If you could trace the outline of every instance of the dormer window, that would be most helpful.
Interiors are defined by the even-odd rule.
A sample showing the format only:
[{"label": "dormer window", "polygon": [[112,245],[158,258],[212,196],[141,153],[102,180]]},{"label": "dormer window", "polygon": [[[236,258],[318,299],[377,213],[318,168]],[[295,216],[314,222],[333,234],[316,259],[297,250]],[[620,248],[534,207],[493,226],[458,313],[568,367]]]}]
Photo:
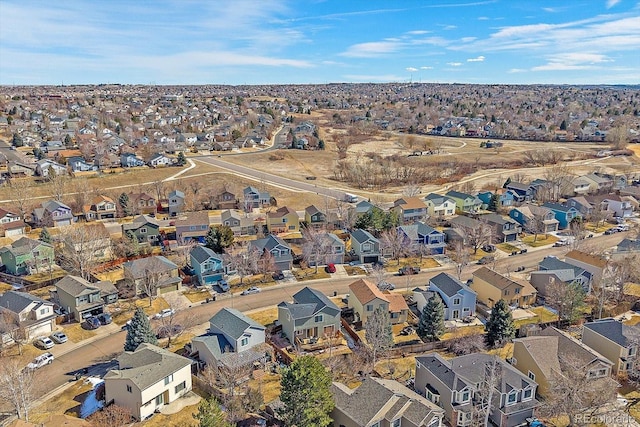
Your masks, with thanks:
[{"label": "dormer window", "polygon": [[515,404],[517,401],[517,391],[513,391],[509,393],[507,397],[507,403],[505,404],[510,405]]},{"label": "dormer window", "polygon": [[533,393],[532,389],[528,388],[523,391],[522,400],[522,401],[526,401],[531,399],[533,395]]},{"label": "dormer window", "polygon": [[470,391],[466,390],[461,393],[460,403],[464,403],[469,401],[470,399]]}]

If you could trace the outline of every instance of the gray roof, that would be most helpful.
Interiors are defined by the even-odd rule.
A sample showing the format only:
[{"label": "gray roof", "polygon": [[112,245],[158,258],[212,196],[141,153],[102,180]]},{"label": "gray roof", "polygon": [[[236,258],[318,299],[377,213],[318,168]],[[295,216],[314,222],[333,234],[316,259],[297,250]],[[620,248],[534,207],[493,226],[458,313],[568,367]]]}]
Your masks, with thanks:
[{"label": "gray roof", "polygon": [[451,198],[456,198],[464,200],[469,198],[474,199],[476,199],[476,196],[470,194],[457,191],[453,190],[451,190],[446,193],[446,197],[447,196]]},{"label": "gray roof", "polygon": [[140,215],[135,217],[131,223],[124,223],[122,226],[124,231],[140,229],[143,226],[147,225],[151,225],[159,229],[159,223],[155,218],[145,215]]},{"label": "gray roof", "polygon": [[52,245],[43,242],[38,240],[31,239],[27,237],[21,237],[21,238],[13,242],[10,247],[5,247],[1,249],[9,251],[16,256],[25,254],[32,251],[40,246],[52,247]]},{"label": "gray roof", "polygon": [[546,256],[539,264],[539,270],[565,270],[570,269],[574,271],[574,277],[578,276],[583,275],[587,277],[591,277],[591,274],[581,267],[576,266],[568,262],[562,261],[557,258],[553,256]]},{"label": "gray roof", "polygon": [[210,258],[213,258],[222,261],[222,255],[216,253],[209,248],[202,246],[197,245],[190,251],[190,256],[194,258],[200,264],[206,261]]},{"label": "gray roof", "polygon": [[625,325],[620,321],[611,318],[595,320],[594,322],[585,323],[583,327],[591,330],[602,336],[603,336],[614,342],[622,347],[627,347],[630,343],[633,337],[637,337],[640,333],[640,326],[631,326]]},{"label": "gray roof", "polygon": [[111,281],[107,280],[103,281],[100,281],[93,284],[96,287],[101,290],[101,296],[103,296],[113,294],[117,294],[118,292],[117,288],[116,287]]},{"label": "gray roof", "polygon": [[452,368],[450,362],[444,359],[437,353],[416,357],[416,362],[431,372],[450,390],[461,390],[473,384],[471,381],[468,381],[458,375]]},{"label": "gray roof", "polygon": [[510,218],[506,218],[501,215],[500,215],[494,213],[490,214],[487,214],[480,217],[481,220],[485,220],[489,223],[494,224],[505,225],[503,224],[511,223],[516,224],[517,222]]},{"label": "gray roof", "polygon": [[545,202],[542,206],[550,209],[554,211],[567,212],[573,209],[573,210],[577,210],[575,207],[562,205],[562,204],[551,202]]},{"label": "gray roof", "polygon": [[515,389],[519,390],[528,386],[534,387],[538,384],[514,368],[503,360],[488,354],[477,353],[453,358],[450,362],[453,370],[458,374],[474,384],[480,383],[483,379],[485,375],[485,367],[487,363],[491,363],[494,359],[498,360],[501,366],[501,380],[497,387],[501,393],[507,393]]},{"label": "gray roof", "polygon": [[556,276],[559,280],[565,283],[569,283],[574,281],[576,277],[574,269],[559,269],[557,270],[540,270],[531,272],[531,276],[547,275],[551,274]]},{"label": "gray roof", "polygon": [[377,242],[378,240],[366,230],[358,229],[356,229],[351,232],[351,237],[355,240],[360,243],[366,242],[366,241],[370,240],[374,242]]},{"label": "gray roof", "polygon": [[470,217],[460,215],[451,219],[450,222],[453,227],[460,226],[460,227],[475,228],[473,229],[480,227],[482,223],[480,221]]},{"label": "gray roof", "polygon": [[356,204],[355,209],[356,213],[365,213],[370,211],[374,206],[369,202],[365,200],[362,200]]},{"label": "gray roof", "polygon": [[187,358],[148,343],[142,343],[132,352],[124,352],[118,358],[119,369],[110,370],[104,377],[105,380],[114,379],[130,379],[140,390],[144,390],[183,368],[191,365],[192,361]]},{"label": "gray roof", "polygon": [[475,293],[473,290],[449,274],[443,272],[430,279],[430,284],[432,284],[439,289],[446,295],[450,297],[454,296],[456,294],[461,290],[465,290],[471,293]]},{"label": "gray roof", "polygon": [[0,295],[0,307],[15,313],[19,313],[31,304],[33,303],[53,305],[52,303],[25,292],[20,292],[11,290]]},{"label": "gray roof", "polygon": [[277,236],[273,235],[268,235],[267,237],[260,239],[255,240],[250,242],[250,246],[256,248],[261,252],[265,250],[270,251],[279,245],[290,249],[290,247],[284,240]]},{"label": "gray roof", "polygon": [[625,238],[617,245],[617,249],[619,252],[628,251],[640,251],[640,239],[635,239],[635,240],[627,238]]},{"label": "gray roof", "polygon": [[407,237],[409,239],[413,241],[418,240],[422,236],[426,236],[435,232],[436,233],[442,234],[441,232],[421,222],[417,222],[409,225],[402,225],[398,227]]},{"label": "gray roof", "polygon": [[215,326],[219,330],[236,340],[240,338],[248,328],[253,328],[263,330],[265,330],[265,327],[234,308],[227,307],[222,309],[212,317],[209,320],[211,327]]},{"label": "gray roof", "polygon": [[63,291],[68,294],[75,297],[94,293],[100,289],[98,288],[81,277],[71,275],[67,275],[56,283],[56,288]]},{"label": "gray roof", "polygon": [[326,308],[327,308],[335,314],[340,313],[340,309],[326,296],[317,290],[307,287],[306,287],[293,295],[294,303],[283,302],[278,305],[278,307],[285,307],[290,313],[293,320],[302,319],[311,317]]},{"label": "gray roof", "polygon": [[455,203],[455,201],[449,197],[442,195],[434,193],[431,193],[424,197],[425,202],[426,201],[431,201],[435,204],[438,205],[442,204],[447,200],[451,201],[451,202]]},{"label": "gray roof", "polygon": [[143,258],[123,263],[123,268],[131,273],[134,279],[138,279],[143,277],[147,271],[153,271],[159,273],[168,271],[179,268],[178,266],[163,256],[150,256],[152,257]]}]

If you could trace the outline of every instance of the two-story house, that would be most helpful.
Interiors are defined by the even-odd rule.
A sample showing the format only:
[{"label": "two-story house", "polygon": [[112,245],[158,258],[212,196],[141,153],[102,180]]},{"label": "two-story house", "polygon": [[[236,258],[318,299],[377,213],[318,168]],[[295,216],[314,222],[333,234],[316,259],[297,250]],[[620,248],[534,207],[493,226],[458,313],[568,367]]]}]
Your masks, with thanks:
[{"label": "two-story house", "polygon": [[424,199],[427,208],[426,212],[430,217],[441,218],[449,217],[454,215],[456,210],[456,201],[449,197],[434,193],[429,193]]},{"label": "two-story house", "polygon": [[564,229],[568,228],[571,222],[576,218],[580,218],[581,215],[577,208],[567,205],[551,202],[546,202],[541,206],[549,209],[553,211],[555,218],[558,222],[558,229]]},{"label": "two-story house", "polygon": [[120,155],[120,164],[121,166],[126,168],[133,167],[140,167],[145,165],[144,160],[143,160],[138,157],[133,153],[125,153]]},{"label": "two-story house", "polygon": [[129,193],[128,195],[130,203],[131,208],[135,214],[154,215],[157,213],[157,202],[156,198],[146,193]]},{"label": "two-story house", "polygon": [[197,245],[190,250],[190,264],[194,271],[199,283],[203,285],[215,284],[224,277],[225,271],[224,261],[222,255],[216,253],[212,250],[206,247]]},{"label": "two-story house", "polygon": [[254,187],[249,186],[243,189],[243,199],[242,203],[245,211],[250,211],[253,209],[265,207],[269,206],[271,201],[271,197],[269,193],[265,191],[260,191]]},{"label": "two-story house", "polygon": [[86,220],[89,221],[107,219],[111,219],[116,217],[116,204],[111,198],[103,195],[95,196],[90,205],[83,206],[83,213]]},{"label": "two-story house", "polygon": [[362,263],[373,263],[378,261],[381,255],[380,250],[380,244],[379,240],[366,230],[360,229],[355,229],[350,234],[350,243],[353,254],[358,257],[359,261]]},{"label": "two-story house", "polygon": [[446,246],[446,238],[445,234],[421,222],[418,222],[410,225],[402,225],[398,227],[398,232],[403,234],[407,241],[411,242],[416,248],[421,249],[422,254],[443,254]]},{"label": "two-story house", "polygon": [[52,160],[48,159],[42,159],[36,162],[36,174],[41,177],[45,178],[49,177],[52,172],[55,175],[65,175],[69,173],[65,165],[62,165]]},{"label": "two-story house", "polygon": [[[544,397],[549,393],[550,381],[558,376],[566,375],[567,370],[583,369],[589,380],[596,380],[610,377],[612,372],[612,362],[589,347],[564,332],[552,327],[548,327],[534,336],[530,336],[523,338],[514,339],[512,363],[513,366],[538,384],[537,394]],[[616,388],[615,381],[611,380],[612,384],[612,390]]]},{"label": "two-story house", "polygon": [[90,162],[88,162],[81,156],[71,156],[66,159],[66,163],[70,168],[72,172],[79,172],[96,171],[98,170],[98,166]]},{"label": "two-story house", "polygon": [[305,339],[332,339],[340,334],[341,320],[341,310],[326,296],[319,291],[306,287],[293,295],[293,302],[281,302],[278,306],[278,323],[282,325],[282,331],[292,344],[304,343]]},{"label": "two-story house", "polygon": [[360,321],[364,325],[369,317],[380,307],[384,310],[389,312],[392,324],[403,323],[407,321],[408,313],[409,309],[403,296],[399,294],[393,294],[380,291],[377,286],[368,281],[363,279],[359,279],[349,285],[349,294],[347,299],[349,308],[353,308],[356,321]]},{"label": "two-story house", "polygon": [[527,418],[533,418],[539,403],[535,398],[537,383],[496,356],[485,354],[471,354],[446,360],[436,353],[416,357],[415,390],[443,409],[445,414],[444,419],[452,426],[469,426],[473,424],[476,413],[475,406],[480,405],[477,386],[485,380],[487,370],[497,366],[496,372],[498,379],[495,384],[491,403],[490,420],[491,424],[500,427],[513,427],[527,425]]},{"label": "two-story house", "polygon": [[602,278],[608,273],[608,264],[607,259],[602,256],[588,253],[578,250],[570,250],[565,256],[565,262],[588,271],[593,276],[593,283],[599,283]]},{"label": "two-story house", "polygon": [[168,209],[169,215],[173,217],[182,212],[183,212],[185,203],[185,193],[179,190],[174,190],[169,193],[168,198]]},{"label": "two-story house", "polygon": [[59,305],[80,322],[87,317],[103,313],[105,304],[111,303],[117,301],[117,290],[110,281],[94,283],[90,283],[84,279],[77,276],[68,275],[56,283],[55,299]]},{"label": "two-story house", "polygon": [[282,206],[274,212],[267,213],[266,218],[266,224],[268,232],[276,234],[291,233],[295,233],[300,231],[299,217],[296,211],[286,206]]},{"label": "two-story house", "polygon": [[496,191],[495,193],[487,190],[479,191],[477,196],[483,203],[483,209],[487,209],[491,203],[491,200],[494,196],[494,194],[497,195],[497,208],[503,208],[513,206],[516,198],[513,191],[502,188]]},{"label": "two-story house", "polygon": [[196,337],[192,340],[192,349],[198,353],[198,358],[208,366],[219,367],[245,366],[260,361],[264,361],[265,355],[269,353],[268,347],[265,343],[265,327],[234,308],[224,307],[209,319],[209,327],[207,334]]},{"label": "two-story house", "polygon": [[61,202],[53,200],[50,200],[42,203],[41,207],[33,210],[32,217],[37,226],[49,226],[58,227],[70,225],[74,222],[74,217],[71,208],[67,205]]},{"label": "two-story house", "polygon": [[208,211],[199,211],[186,214],[175,221],[176,233],[176,240],[181,244],[185,244],[192,240],[203,244],[210,228],[210,221]]},{"label": "two-story house", "polygon": [[4,236],[7,237],[21,235],[25,233],[26,226],[22,218],[19,214],[0,208],[0,230],[4,230]]},{"label": "two-story house", "polygon": [[[448,273],[440,273],[429,280],[428,287],[429,291],[437,293],[444,303],[444,316],[446,321],[450,320],[463,319],[468,316],[472,316],[475,314],[476,298],[476,293],[469,287]],[[417,308],[421,314],[427,301],[423,293],[414,291],[414,299],[417,303]]]},{"label": "two-story house", "polygon": [[613,186],[613,178],[609,177],[595,173],[589,173],[580,177],[589,182],[589,193],[595,194],[610,191]]},{"label": "two-story house", "polygon": [[411,224],[418,221],[423,221],[427,219],[427,207],[421,199],[417,197],[404,197],[394,201],[392,209],[397,213],[401,223],[404,224]]},{"label": "two-story house", "polygon": [[559,283],[569,284],[574,283],[578,284],[583,288],[586,293],[590,293],[592,288],[593,275],[583,268],[561,260],[553,256],[548,256],[539,262],[537,271],[530,272],[530,282],[536,289],[539,295],[543,296],[547,296],[547,287],[552,284]]},{"label": "two-story house", "polygon": [[625,197],[614,194],[609,194],[605,196],[597,196],[589,197],[588,200],[592,202],[598,208],[606,212],[610,212],[613,217],[628,218],[633,216],[634,209],[632,203]]},{"label": "two-story house", "polygon": [[449,198],[454,200],[456,205],[456,211],[460,212],[469,213],[477,213],[480,209],[482,205],[482,201],[476,196],[457,191],[451,190],[444,194]]},{"label": "two-story house", "polygon": [[293,256],[291,248],[286,242],[277,236],[273,235],[268,235],[267,237],[249,242],[249,249],[259,254],[269,254],[273,259],[274,266],[276,270],[291,270],[293,265]]},{"label": "two-story house", "polygon": [[163,154],[159,153],[155,153],[150,157],[148,161],[148,165],[155,168],[156,167],[168,166],[172,164],[173,163],[171,159]]},{"label": "two-story house", "polygon": [[372,377],[368,377],[355,390],[337,382],[332,383],[331,392],[336,403],[330,415],[334,426],[347,427],[360,427],[364,426],[377,427],[398,427],[402,426],[421,427],[441,427],[444,411],[424,397],[413,391],[397,381]]},{"label": "two-story house", "polygon": [[503,187],[508,190],[512,191],[514,195],[514,201],[518,203],[526,202],[530,201],[534,198],[535,194],[534,188],[529,184],[522,183],[518,182],[509,182]]},{"label": "two-story house", "polygon": [[481,215],[480,220],[485,222],[492,228],[493,232],[492,231],[493,241],[496,243],[512,242],[516,240],[518,236],[522,231],[522,226],[517,222],[510,218],[506,218],[501,215],[494,214]]},{"label": "two-story house", "polygon": [[221,224],[230,228],[233,232],[235,236],[249,236],[256,235],[258,231],[258,228],[252,219],[246,216],[240,214],[234,210],[226,210],[221,213]]},{"label": "two-story house", "polygon": [[160,243],[160,227],[158,221],[153,217],[145,215],[140,215],[135,217],[131,223],[122,223],[122,233],[126,236],[130,235],[136,238],[139,243],[147,243],[151,245],[156,245]]},{"label": "two-story house", "polygon": [[325,228],[327,221],[327,215],[323,212],[313,205],[306,207],[305,210],[305,218],[304,220],[307,226],[316,229]]},{"label": "two-story house", "polygon": [[510,306],[523,307],[528,307],[535,303],[536,299],[537,291],[530,283],[525,280],[514,280],[506,277],[486,267],[483,267],[473,272],[473,278],[470,287],[477,295],[477,300],[490,308],[491,308],[501,299],[506,301]]},{"label": "two-story house", "polygon": [[576,208],[582,217],[589,217],[592,213],[594,208],[588,200],[583,196],[575,196],[567,199],[566,205],[568,206]]},{"label": "two-story house", "polygon": [[602,355],[613,363],[612,370],[615,375],[623,374],[632,368],[635,360],[637,358],[640,344],[640,326],[636,325],[626,325],[620,321],[610,318],[606,318],[583,324],[582,339],[583,343]]},{"label": "two-story house", "polygon": [[38,240],[31,239],[27,237],[23,237],[11,243],[11,245],[0,248],[0,259],[7,273],[15,275],[25,275],[44,271],[54,265],[54,249],[52,245]]},{"label": "two-story house", "polygon": [[104,377],[105,401],[126,408],[136,420],[144,420],[167,405],[182,397],[192,389],[191,372],[192,360],[148,343],[142,343],[132,352],[124,352],[117,359],[118,367],[107,372]]},{"label": "two-story house", "polygon": [[150,256],[152,257],[142,258],[126,262],[122,264],[124,271],[124,279],[135,289],[136,295],[146,294],[150,291],[154,297],[169,292],[181,290],[182,279],[179,277],[178,266],[163,256]]},{"label": "two-story house", "polygon": [[[7,325],[11,324],[16,328],[20,328],[21,330],[19,335],[26,340],[49,334],[54,330],[56,314],[54,312],[54,304],[25,292],[21,292],[10,290],[0,295],[0,314],[10,316],[11,321],[4,321]],[[0,347],[4,344],[11,344],[14,331],[5,330],[0,333]]]},{"label": "two-story house", "polygon": [[530,233],[545,233],[557,231],[559,222],[555,217],[554,212],[550,209],[543,207],[530,204],[526,204],[513,209],[509,212],[509,216],[519,223],[523,229]]},{"label": "two-story house", "polygon": [[218,194],[215,198],[215,208],[220,210],[227,209],[238,209],[238,202],[237,198],[235,194],[226,190]]}]

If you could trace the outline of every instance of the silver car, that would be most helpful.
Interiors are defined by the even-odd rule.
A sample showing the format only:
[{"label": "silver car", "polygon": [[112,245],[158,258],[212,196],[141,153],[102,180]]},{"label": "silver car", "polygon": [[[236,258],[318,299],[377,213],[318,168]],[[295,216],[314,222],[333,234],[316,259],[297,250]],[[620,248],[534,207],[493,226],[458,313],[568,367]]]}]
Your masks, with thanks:
[{"label": "silver car", "polygon": [[50,337],[55,343],[60,344],[64,343],[68,341],[68,337],[64,333],[60,331],[55,331]]},{"label": "silver car", "polygon": [[48,337],[39,337],[34,340],[34,345],[39,348],[42,349],[46,350],[50,349],[55,345],[53,341]]}]

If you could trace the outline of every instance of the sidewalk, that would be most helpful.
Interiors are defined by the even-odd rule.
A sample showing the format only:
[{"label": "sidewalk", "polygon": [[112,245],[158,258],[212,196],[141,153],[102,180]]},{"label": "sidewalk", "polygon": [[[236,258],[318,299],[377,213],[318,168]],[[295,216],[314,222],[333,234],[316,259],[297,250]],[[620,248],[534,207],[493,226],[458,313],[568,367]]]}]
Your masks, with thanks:
[{"label": "sidewalk", "polygon": [[55,346],[47,351],[55,356],[55,358],[62,356],[78,348],[120,331],[122,327],[114,323],[102,326],[95,330],[96,334],[89,338],[76,342],[67,341],[66,343],[53,345]]}]

